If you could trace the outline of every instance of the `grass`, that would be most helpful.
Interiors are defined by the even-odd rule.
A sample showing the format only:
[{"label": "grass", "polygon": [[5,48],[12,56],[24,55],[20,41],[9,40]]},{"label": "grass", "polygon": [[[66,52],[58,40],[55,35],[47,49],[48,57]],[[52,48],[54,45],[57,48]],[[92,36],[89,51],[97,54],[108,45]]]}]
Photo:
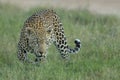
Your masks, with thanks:
[{"label": "grass", "polygon": [[20,31],[22,27],[25,20],[30,16],[31,16],[36,9],[33,9],[27,12],[13,6],[7,4],[3,6],[1,3],[0,8],[0,80],[119,80],[120,78],[120,44],[119,46],[120,40],[120,19],[116,18],[115,16],[109,15],[94,15],[89,12],[85,10],[81,11],[79,10],[75,10],[67,11],[59,9],[56,9],[57,14],[59,15],[64,26],[66,37],[67,35],[68,42],[70,46],[75,46],[73,45],[74,43],[73,42],[75,38],[79,38],[80,39],[82,43],[82,47],[80,52],[79,53],[74,55],[70,55],[71,59],[68,64],[67,62],[66,64],[63,60],[62,61],[59,54],[53,44],[49,50],[49,53],[47,58],[47,62],[43,63],[41,63],[38,65],[28,64],[24,64],[20,62],[17,58],[17,49],[16,47],[19,39]]}]

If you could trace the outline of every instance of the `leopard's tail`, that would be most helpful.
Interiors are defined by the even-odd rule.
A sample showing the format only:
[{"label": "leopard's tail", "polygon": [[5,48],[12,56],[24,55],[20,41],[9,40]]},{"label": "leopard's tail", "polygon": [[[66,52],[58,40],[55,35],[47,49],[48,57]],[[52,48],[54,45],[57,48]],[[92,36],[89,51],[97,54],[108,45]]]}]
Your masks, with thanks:
[{"label": "leopard's tail", "polygon": [[68,53],[74,53],[72,54],[77,53],[80,51],[81,45],[81,41],[79,39],[75,39],[74,44],[75,42],[75,48],[71,49],[73,48],[68,47]]}]

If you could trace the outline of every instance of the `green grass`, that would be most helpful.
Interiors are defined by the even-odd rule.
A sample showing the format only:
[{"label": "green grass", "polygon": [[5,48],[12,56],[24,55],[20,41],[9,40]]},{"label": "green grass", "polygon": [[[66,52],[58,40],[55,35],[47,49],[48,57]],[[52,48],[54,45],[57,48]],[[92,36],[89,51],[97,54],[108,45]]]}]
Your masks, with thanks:
[{"label": "green grass", "polygon": [[20,31],[23,25],[24,21],[36,11],[36,9],[33,9],[27,12],[13,6],[7,4],[3,6],[1,3],[0,8],[0,80],[119,80],[120,78],[120,44],[119,46],[120,40],[120,19],[116,18],[115,16],[109,15],[110,16],[104,15],[94,15],[89,12],[85,10],[81,11],[77,10],[72,11],[67,11],[59,9],[56,9],[57,14],[59,15],[64,26],[66,37],[67,35],[68,42],[70,46],[74,46],[73,42],[75,38],[79,38],[81,40],[82,46],[81,50],[78,54],[72,55],[70,55],[71,59],[69,63],[65,63],[62,59],[61,61],[60,55],[54,46],[53,44],[49,50],[49,53],[47,58],[47,62],[43,63],[41,63],[38,65],[28,64],[24,64],[20,62],[17,58],[17,49],[16,47],[19,39]]}]

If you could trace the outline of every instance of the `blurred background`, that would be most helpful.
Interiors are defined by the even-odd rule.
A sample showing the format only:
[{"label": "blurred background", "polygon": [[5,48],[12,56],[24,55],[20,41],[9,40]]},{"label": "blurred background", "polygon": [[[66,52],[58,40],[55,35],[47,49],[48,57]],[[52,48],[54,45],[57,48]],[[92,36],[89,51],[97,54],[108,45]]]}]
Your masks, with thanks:
[{"label": "blurred background", "polygon": [[[0,80],[120,80],[120,0],[0,0]],[[53,8],[57,14],[60,18],[62,23],[63,24],[66,37],[67,37],[68,45],[74,48],[74,40],[77,38],[81,40],[82,47],[79,53],[74,55],[70,54],[70,60],[67,62],[61,59],[61,57],[55,46],[53,45],[48,49],[48,53],[47,57],[46,62],[36,64],[24,63],[20,62],[17,57],[17,47],[20,36],[20,33],[25,21],[29,17],[37,11],[40,11],[48,8]],[[28,54],[28,58],[35,60],[35,58],[34,54]]]},{"label": "blurred background", "polygon": [[112,14],[119,15],[120,13],[120,0],[0,0],[0,3],[8,3],[14,5],[19,6],[19,7],[24,9],[27,10],[29,9],[37,6],[42,7],[47,7],[45,6],[50,7],[58,8],[71,9],[87,9],[92,12],[94,13],[107,14]]}]

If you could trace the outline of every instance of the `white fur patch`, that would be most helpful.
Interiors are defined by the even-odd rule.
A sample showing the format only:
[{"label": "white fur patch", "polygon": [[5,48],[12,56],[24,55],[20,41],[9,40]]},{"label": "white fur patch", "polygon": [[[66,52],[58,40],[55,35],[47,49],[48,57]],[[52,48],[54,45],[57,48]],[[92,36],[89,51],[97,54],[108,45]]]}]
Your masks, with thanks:
[{"label": "white fur patch", "polygon": [[78,39],[75,39],[75,41],[80,42],[82,42]]}]

